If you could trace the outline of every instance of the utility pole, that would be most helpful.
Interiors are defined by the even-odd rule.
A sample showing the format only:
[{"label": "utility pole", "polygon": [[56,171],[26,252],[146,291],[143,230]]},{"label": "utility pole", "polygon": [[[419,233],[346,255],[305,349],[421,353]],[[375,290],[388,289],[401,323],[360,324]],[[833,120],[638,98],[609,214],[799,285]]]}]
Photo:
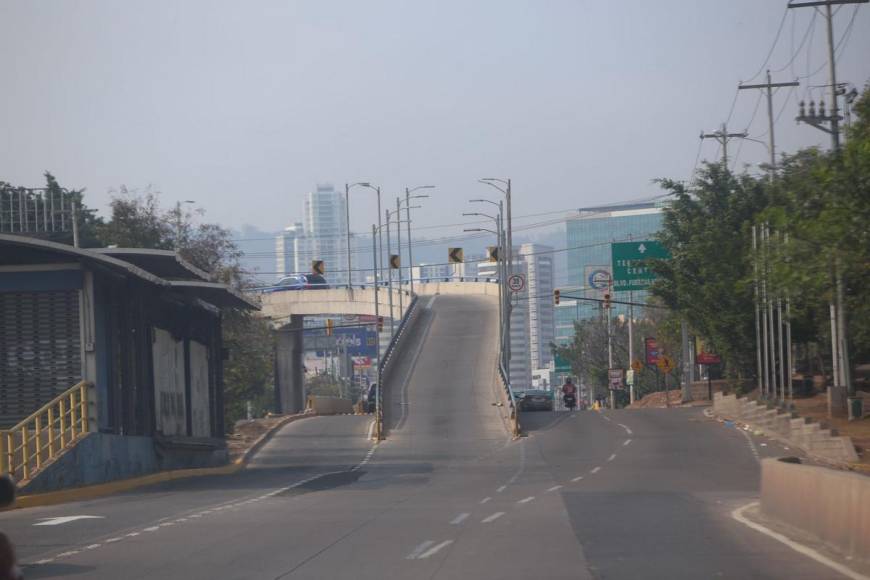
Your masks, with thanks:
[{"label": "utility pole", "polygon": [[[836,59],[833,35],[833,5],[867,4],[870,0],[818,0],[805,2],[789,1],[788,8],[799,8],[825,6],[828,58],[830,98],[831,102],[830,115],[826,115],[824,102],[821,102],[817,113],[814,102],[810,102],[809,115],[806,110],[802,101],[797,119],[831,135],[832,150],[838,154],[840,147],[840,119],[838,99],[842,89],[838,86],[836,71]],[[854,393],[850,378],[850,363],[848,354],[845,305],[843,301],[843,280],[838,255],[834,258],[834,296],[830,302],[832,331],[832,355],[834,359],[834,386],[846,386],[851,394]]]},{"label": "utility pole", "polygon": [[[633,291],[629,291],[629,310],[628,327],[629,357],[629,366],[633,365],[634,358],[633,335]],[[635,403],[635,384],[638,378],[633,376],[632,383],[629,388],[630,404]]]},{"label": "utility pole", "polygon": [[376,417],[376,437],[378,441],[383,439],[381,400],[382,382],[381,370],[380,327],[380,318],[377,276],[378,258],[377,253],[378,227],[373,224],[372,229],[373,259],[373,269],[375,273],[374,298],[375,313],[376,347],[376,378],[377,384],[375,401],[376,405],[375,413]]},{"label": "utility pole", "polygon": [[773,93],[773,88],[800,86],[797,81],[777,83],[772,83],[770,70],[767,70],[767,82],[762,84],[743,85],[742,83],[738,85],[738,90],[751,89],[765,89],[767,98],[768,124],[769,148],[771,172],[771,178],[773,178],[774,171],[776,167],[776,156],[774,132]]},{"label": "utility pole", "polygon": [[735,133],[728,133],[725,123],[722,123],[720,130],[710,133],[701,132],[700,139],[714,139],[719,142],[722,148],[722,165],[724,170],[727,171],[728,167],[727,150],[728,141],[733,138],[744,138],[748,136],[747,132]]},{"label": "utility pole", "polygon": [[409,301],[414,293],[414,279],[412,250],[411,227],[410,200],[410,189],[406,186],[405,191],[406,208],[407,222],[408,246],[408,257],[409,261],[408,266],[408,275],[410,287],[410,292]]},{"label": "utility pole", "polygon": [[754,287],[755,325],[757,377],[757,387],[759,394],[763,395],[765,391],[766,363],[766,358],[763,360],[763,352],[761,338],[761,317],[760,302],[759,281],[757,225],[752,225],[752,238],[753,260]]},{"label": "utility pole", "polygon": [[400,203],[401,205],[400,197],[397,196],[396,201],[396,220],[397,242],[397,254],[399,257],[399,267],[397,270],[398,279],[399,305],[399,311],[404,315],[403,303],[402,282],[401,255],[401,210]]},{"label": "utility pole", "polygon": [[[390,312],[390,332],[391,340],[395,333],[394,323],[393,300],[392,271],[391,264],[387,263],[388,285],[388,301]],[[390,214],[389,210],[385,210],[385,219],[387,243],[387,259],[389,262],[390,251],[391,253],[390,228]]]},{"label": "utility pole", "polygon": [[[610,406],[611,410],[615,409],[615,393],[610,384],[609,370],[613,368],[612,327],[612,319],[610,311],[610,305],[608,302],[604,308],[607,319],[607,337],[608,359],[608,388],[610,395]],[[612,274],[608,283],[608,294],[612,294]]]},{"label": "utility pole", "polygon": [[351,244],[350,237],[351,239],[349,219],[349,193],[350,185],[346,182],[345,187],[346,225],[346,239],[347,261],[347,284],[350,291],[352,294],[352,278],[351,255]]}]

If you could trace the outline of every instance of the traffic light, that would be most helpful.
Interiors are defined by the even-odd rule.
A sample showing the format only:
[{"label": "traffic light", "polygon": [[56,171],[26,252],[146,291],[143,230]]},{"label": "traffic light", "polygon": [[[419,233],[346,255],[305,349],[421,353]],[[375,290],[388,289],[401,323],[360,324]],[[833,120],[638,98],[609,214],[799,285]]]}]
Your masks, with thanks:
[{"label": "traffic light", "polygon": [[332,319],[327,319],[326,324],[326,335],[328,336],[332,336],[333,334],[334,322]]},{"label": "traffic light", "polygon": [[384,317],[380,316],[378,316],[377,321],[377,329],[378,333],[383,331],[384,321]]},{"label": "traffic light", "polygon": [[554,293],[554,304],[559,306],[560,302],[560,290],[555,288]]},{"label": "traffic light", "polygon": [[609,292],[604,294],[604,299],[603,303],[605,309],[610,309],[611,307],[611,295]]}]

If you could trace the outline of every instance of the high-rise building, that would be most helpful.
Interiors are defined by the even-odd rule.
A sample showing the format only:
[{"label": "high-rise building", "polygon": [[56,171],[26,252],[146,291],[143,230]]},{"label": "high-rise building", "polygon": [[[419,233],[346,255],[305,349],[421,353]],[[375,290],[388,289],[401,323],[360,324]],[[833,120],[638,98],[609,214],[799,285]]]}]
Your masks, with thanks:
[{"label": "high-rise building", "polygon": [[277,279],[281,278],[294,273],[307,271],[307,268],[298,262],[299,251],[304,243],[304,232],[302,222],[296,222],[282,231],[275,239],[276,263],[276,275]]},{"label": "high-rise building", "polygon": [[[650,239],[662,228],[663,210],[667,203],[662,201],[594,207],[581,209],[566,221],[567,268],[568,272],[567,288],[585,298],[601,300],[606,292],[612,271],[611,262],[611,243]],[[569,313],[573,310],[578,319],[589,319],[599,314],[595,301],[580,301],[587,303],[560,310],[558,326],[565,327]],[[617,316],[627,313],[627,306],[615,304],[610,314]],[[646,298],[647,292],[634,292],[633,301],[642,303]],[[565,337],[560,331],[560,340]]]},{"label": "high-rise building", "polygon": [[[529,317],[529,302],[530,290],[528,285],[519,293],[508,292],[508,296],[511,301],[510,332],[509,340],[511,357],[508,371],[512,386],[520,390],[530,388],[532,377],[531,347]],[[498,278],[498,273],[497,263],[485,262],[478,262],[477,277]],[[527,263],[516,255],[513,264],[513,273],[525,276],[528,280]]]},{"label": "high-rise building", "polygon": [[554,306],[553,302],[554,276],[553,248],[542,244],[527,243],[520,246],[519,257],[526,265],[526,285],[528,292],[528,318],[531,365],[533,369],[540,369],[548,366],[552,358],[550,344],[554,338]]},{"label": "high-rise building", "polygon": [[304,202],[304,217],[303,226],[305,234],[304,242],[298,245],[297,264],[299,270],[306,272],[310,270],[311,260],[324,260],[326,268],[326,277],[331,285],[347,284],[347,264],[346,211],[344,193],[336,191],[332,184],[318,184],[315,191],[307,193]]}]

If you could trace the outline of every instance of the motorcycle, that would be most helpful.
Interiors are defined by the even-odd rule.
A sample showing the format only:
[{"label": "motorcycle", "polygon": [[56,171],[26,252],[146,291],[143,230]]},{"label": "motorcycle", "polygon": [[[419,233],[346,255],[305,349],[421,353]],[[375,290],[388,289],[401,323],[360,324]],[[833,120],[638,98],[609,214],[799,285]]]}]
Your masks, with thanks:
[{"label": "motorcycle", "polygon": [[574,394],[567,393],[563,397],[563,401],[566,408],[572,411],[576,408],[576,398]]}]

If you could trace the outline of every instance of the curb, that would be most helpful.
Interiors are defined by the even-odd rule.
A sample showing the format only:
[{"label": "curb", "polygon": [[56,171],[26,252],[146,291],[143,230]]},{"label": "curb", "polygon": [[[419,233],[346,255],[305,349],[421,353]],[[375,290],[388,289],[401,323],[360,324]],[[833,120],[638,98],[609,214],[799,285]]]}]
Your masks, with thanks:
[{"label": "curb", "polygon": [[294,421],[315,415],[298,414],[288,416],[260,436],[238,459],[226,465],[215,467],[180,469],[163,471],[132,478],[58,491],[19,496],[13,505],[0,511],[46,506],[77,501],[90,500],[154,484],[181,479],[217,475],[229,475],[237,473],[243,469],[254,455],[265,445],[280,428]]}]

